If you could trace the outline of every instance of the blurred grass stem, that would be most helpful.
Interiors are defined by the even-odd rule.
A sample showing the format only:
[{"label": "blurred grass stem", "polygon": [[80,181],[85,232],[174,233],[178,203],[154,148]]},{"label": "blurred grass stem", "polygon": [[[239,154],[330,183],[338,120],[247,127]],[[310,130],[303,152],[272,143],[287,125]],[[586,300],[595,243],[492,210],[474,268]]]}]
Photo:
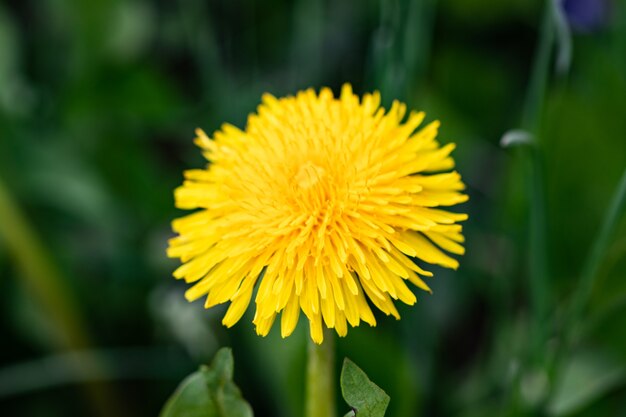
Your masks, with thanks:
[{"label": "blurred grass stem", "polygon": [[[52,260],[51,256],[21,211],[0,178],[0,235],[17,265],[23,271],[20,275],[27,289],[42,308],[59,336],[57,343],[60,349],[69,351],[88,348],[90,344],[84,325],[80,319],[81,315],[72,298],[68,287],[60,272]],[[107,388],[101,384],[89,384],[84,387],[87,395],[90,399],[96,415],[106,416],[111,415],[122,416]],[[76,372],[102,374],[104,371],[100,362],[96,360],[86,360],[77,365]]]},{"label": "blurred grass stem", "polygon": [[511,407],[516,410],[513,416],[524,412],[519,408],[524,377],[536,369],[545,369],[549,357],[546,353],[546,343],[549,329],[548,308],[550,302],[547,251],[547,236],[545,190],[540,131],[542,113],[551,65],[551,59],[555,37],[553,0],[545,0],[543,15],[537,46],[522,112],[522,132],[529,140],[518,143],[524,145],[521,150],[524,167],[524,175],[527,188],[529,219],[528,255],[529,259],[529,278],[531,314],[530,345],[523,368],[525,374],[516,374],[510,385],[512,390],[507,397]]},{"label": "blurred grass stem", "polygon": [[547,309],[550,301],[548,279],[546,210],[544,182],[541,148],[539,133],[541,121],[541,117],[551,65],[551,57],[555,40],[554,31],[554,10],[552,0],[545,0],[544,13],[535,57],[525,103],[524,102],[523,127],[530,132],[535,139],[534,145],[529,148],[527,177],[528,181],[530,201],[530,224],[529,247],[531,300],[533,313],[533,352],[536,360],[543,357],[544,344],[547,336]]},{"label": "blurred grass stem", "polygon": [[0,181],[0,235],[22,272],[20,276],[25,282],[28,289],[44,309],[48,317],[58,332],[59,336],[58,344],[64,349],[84,348],[89,344],[75,304],[69,295],[69,290],[60,273],[55,266],[44,246],[19,209],[1,180]]},{"label": "blurred grass stem", "polygon": [[179,5],[179,11],[187,39],[188,45],[193,57],[200,79],[204,106],[208,105],[211,96],[228,97],[227,90],[232,83],[230,76],[225,71],[219,55],[219,49],[212,21],[205,18],[208,14],[207,9],[207,3],[197,0],[187,2],[180,0]]},{"label": "blurred grass stem", "polygon": [[308,337],[308,348],[306,375],[305,417],[336,417],[335,404],[335,390],[334,351],[335,346],[334,339],[334,335],[329,329],[324,329],[324,340],[322,344],[317,345]]},{"label": "blurred grass stem", "polygon": [[[52,354],[44,357],[4,366],[0,368],[0,399],[5,399],[55,389],[69,385],[81,385],[103,381],[138,380],[173,380],[180,377],[180,370],[189,366],[189,359],[175,350],[168,347],[122,347],[114,348],[87,350],[77,350]],[[85,369],[81,364],[101,361],[107,364],[106,369],[99,370],[93,369]]]},{"label": "blurred grass stem", "polygon": [[323,62],[324,64],[324,41],[326,18],[326,3],[320,0],[300,0],[295,3],[293,13],[293,35],[291,41],[291,67],[293,88],[297,88],[313,79],[315,83],[320,83],[324,73]]},{"label": "blurred grass stem", "polygon": [[433,33],[436,0],[380,0],[379,4],[380,20],[372,40],[372,67],[369,71],[375,86],[382,92],[384,104],[389,105],[393,99],[401,100],[411,106],[417,90],[421,86],[428,67]]},{"label": "blurred grass stem", "polygon": [[[606,214],[602,225],[598,234],[593,243],[589,254],[586,259],[580,281],[574,294],[570,316],[568,329],[576,329],[581,321],[582,314],[591,297],[593,288],[594,280],[598,274],[598,271],[607,251],[612,236],[617,227],[618,223],[623,216],[626,209],[626,168],[622,175]],[[570,335],[567,342],[572,344],[574,335]]]},{"label": "blurred grass stem", "polygon": [[529,195],[531,196],[530,207],[530,229],[529,234],[530,250],[530,279],[533,315],[534,319],[533,341],[536,357],[543,357],[545,343],[548,331],[547,324],[548,305],[550,301],[549,288],[549,279],[547,253],[547,241],[546,208],[544,182],[544,173],[540,151],[533,147],[530,151],[528,166]]},{"label": "blurred grass stem", "polygon": [[535,55],[529,84],[523,110],[523,126],[534,134],[536,134],[541,120],[541,114],[546,93],[547,85],[551,64],[551,57],[555,39],[554,12],[552,0],[546,0],[544,7],[543,18],[539,36],[538,44]]}]

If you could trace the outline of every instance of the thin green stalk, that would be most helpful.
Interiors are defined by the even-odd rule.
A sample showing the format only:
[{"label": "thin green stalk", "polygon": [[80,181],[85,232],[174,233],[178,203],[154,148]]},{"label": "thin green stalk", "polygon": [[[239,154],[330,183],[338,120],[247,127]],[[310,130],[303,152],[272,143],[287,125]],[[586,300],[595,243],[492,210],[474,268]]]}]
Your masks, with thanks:
[{"label": "thin green stalk", "polygon": [[[60,350],[69,350],[86,349],[91,345],[84,324],[80,319],[81,316],[62,275],[52,260],[52,257],[39,238],[0,179],[0,238],[4,241],[9,253],[15,259],[16,265],[23,271],[20,275],[27,289],[42,308],[56,331]],[[112,415],[121,416],[126,415],[115,401],[108,387],[102,383],[92,383],[84,386],[87,395],[91,400],[95,415],[107,416]],[[74,372],[81,374],[104,374],[105,372],[100,361],[94,359],[75,364]]]},{"label": "thin green stalk", "polygon": [[319,345],[315,344],[309,337],[306,376],[306,384],[305,417],[335,417],[335,381],[336,381],[334,369],[334,335],[325,328],[323,343]]},{"label": "thin green stalk", "polygon": [[[502,145],[507,146],[513,143],[531,143],[521,151],[529,152],[524,155],[525,173],[529,202],[529,277],[531,312],[531,343],[528,360],[524,365],[525,371],[544,367],[548,361],[545,349],[549,326],[548,311],[550,300],[547,249],[547,228],[543,165],[539,135],[542,113],[551,66],[552,52],[554,48],[554,12],[552,0],[545,0],[543,16],[537,47],[523,109],[522,122],[523,134],[526,138],[522,141],[507,143],[503,137]],[[513,391],[509,397],[513,407],[519,411],[519,385],[523,375],[519,375],[511,384]]]},{"label": "thin green stalk", "polygon": [[[182,354],[165,347],[122,347],[116,348],[85,350],[77,350],[54,353],[43,357],[16,363],[7,364],[0,367],[0,401],[45,391],[55,390],[68,385],[75,385],[82,386],[104,381],[137,380],[148,380],[171,379],[180,377],[180,369],[185,369],[189,364],[189,359]],[[91,368],[85,369],[83,364],[101,362],[107,363],[106,372]]]},{"label": "thin green stalk", "polygon": [[[585,261],[581,276],[572,300],[572,304],[562,330],[563,341],[559,345],[548,368],[549,377],[551,381],[555,380],[559,371],[563,369],[571,349],[576,342],[585,325],[589,328],[589,322],[582,320],[583,312],[591,297],[594,282],[607,251],[613,233],[626,210],[626,170],[625,170],[617,187],[598,235],[592,244],[590,252]],[[554,389],[554,385],[550,385],[547,397],[550,397]]]},{"label": "thin green stalk", "polygon": [[412,0],[405,6],[407,18],[404,27],[403,45],[402,54],[406,75],[406,82],[404,88],[405,101],[409,107],[413,107],[413,101],[415,97],[421,93],[420,89],[427,73],[428,64],[430,57],[435,18],[437,0]]},{"label": "thin green stalk", "polygon": [[370,80],[373,84],[372,87],[382,92],[383,104],[386,106],[390,104],[392,99],[398,99],[398,91],[394,88],[391,77],[397,75],[395,49],[398,42],[399,14],[399,0],[381,0],[379,3],[379,20],[378,27],[374,33],[371,50],[372,58]]},{"label": "thin green stalk", "polygon": [[533,314],[533,350],[536,358],[541,357],[546,335],[546,321],[549,302],[550,298],[548,282],[549,278],[547,256],[547,240],[546,211],[543,168],[542,163],[540,145],[538,138],[541,114],[546,94],[547,82],[551,65],[551,57],[554,41],[554,25],[553,8],[551,0],[546,0],[542,25],[528,90],[524,107],[523,125],[535,138],[534,146],[530,150],[528,176],[529,180],[530,212],[530,228],[529,245],[531,298]]},{"label": "thin green stalk", "polygon": [[[626,168],[623,173],[620,181],[616,189],[599,233],[593,243],[589,254],[586,259],[581,277],[578,285],[573,297],[572,308],[569,318],[568,329],[573,332],[581,321],[582,314],[591,297],[594,281],[598,274],[599,269],[607,251],[610,242],[618,223],[623,216],[626,209]],[[572,343],[574,334],[569,335],[567,342]]]},{"label": "thin green stalk", "polygon": [[69,295],[69,290],[60,273],[52,261],[50,256],[21,212],[0,179],[0,236],[22,272],[21,277],[33,295],[43,307],[49,319],[53,322],[58,334],[60,347],[64,349],[84,348],[88,346],[88,338],[84,330],[84,326],[79,319],[80,315],[73,301]]},{"label": "thin green stalk", "polygon": [[529,193],[531,197],[530,208],[530,229],[529,233],[530,251],[530,279],[532,306],[534,322],[533,333],[533,347],[536,359],[542,357],[544,352],[544,344],[548,333],[547,324],[548,307],[550,300],[548,264],[547,255],[547,228],[543,165],[541,155],[538,149],[531,147],[529,162]]},{"label": "thin green stalk", "polygon": [[523,116],[523,126],[532,133],[536,135],[540,122],[541,112],[543,108],[551,62],[551,57],[554,44],[554,21],[552,0],[545,0],[543,19],[540,31],[538,45],[533,63],[532,71],[526,98],[524,103]]},{"label": "thin green stalk", "polygon": [[293,77],[292,82],[294,83],[293,88],[300,88],[304,85],[321,83],[324,73],[323,69],[324,57],[324,32],[326,21],[326,3],[320,0],[300,0],[295,3],[294,8],[293,26],[291,42],[291,55],[292,63],[291,65]]},{"label": "thin green stalk", "polygon": [[382,92],[385,105],[396,99],[411,105],[411,101],[415,95],[415,90],[423,80],[429,59],[434,19],[436,0],[380,0],[380,19],[379,26],[374,35],[372,49],[372,80],[377,88]]},{"label": "thin green stalk", "polygon": [[232,94],[226,94],[231,83],[231,79],[224,69],[218,52],[219,50],[212,21],[206,19],[207,13],[207,4],[201,0],[179,1],[179,12],[186,34],[189,48],[192,53],[199,74],[203,96],[204,106],[210,101],[210,96],[224,98],[228,98]]}]

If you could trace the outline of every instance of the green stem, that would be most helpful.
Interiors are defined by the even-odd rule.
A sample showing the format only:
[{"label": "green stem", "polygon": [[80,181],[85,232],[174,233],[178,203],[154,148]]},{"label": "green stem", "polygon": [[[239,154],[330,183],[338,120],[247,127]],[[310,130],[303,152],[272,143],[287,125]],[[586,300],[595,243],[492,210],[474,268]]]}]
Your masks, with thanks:
[{"label": "green stem", "polygon": [[535,56],[527,95],[524,105],[523,116],[523,126],[533,134],[537,133],[546,92],[548,77],[550,71],[551,55],[554,44],[554,21],[552,1],[546,0],[545,5],[543,19],[539,37],[538,45]]},{"label": "green stem", "polygon": [[294,6],[294,25],[291,46],[292,70],[294,87],[300,87],[304,84],[311,83],[316,84],[322,81],[323,73],[325,24],[327,23],[325,5],[326,3],[320,0],[298,0]]},{"label": "green stem", "polygon": [[335,383],[334,360],[334,335],[327,329],[324,330],[324,340],[322,344],[316,345],[309,337],[308,348],[308,354],[306,374],[306,386],[305,417],[335,417],[336,413],[335,408]]},{"label": "green stem", "polygon": [[49,254],[6,188],[0,178],[0,231],[0,235],[22,272],[21,276],[34,297],[44,309],[48,317],[58,332],[58,343],[62,349],[73,349],[84,348],[89,345],[85,330],[85,326],[80,322],[78,310],[69,294],[69,290],[61,274],[53,263]]},{"label": "green stem", "polygon": [[547,253],[547,234],[546,209],[543,166],[540,151],[536,148],[532,148],[529,163],[530,167],[529,180],[529,193],[531,197],[530,210],[530,279],[533,315],[534,317],[533,344],[535,359],[544,356],[545,350],[544,343],[547,337],[548,331],[546,323],[548,313],[549,293],[549,279]]},{"label": "green stem", "polygon": [[[623,174],[614,194],[600,231],[593,244],[590,252],[585,262],[582,275],[573,299],[571,313],[569,319],[569,328],[574,329],[578,327],[584,309],[591,297],[595,277],[596,277],[602,261],[607,251],[612,235],[616,228],[626,209],[626,169]],[[572,343],[573,334],[569,336],[567,342]]]},{"label": "green stem", "polygon": [[528,90],[524,106],[523,125],[534,137],[534,146],[530,148],[528,175],[529,181],[529,195],[531,199],[530,210],[530,229],[529,244],[531,297],[534,323],[533,330],[533,351],[536,359],[542,356],[543,346],[546,336],[546,319],[549,301],[549,280],[547,256],[547,240],[546,211],[543,168],[541,157],[541,147],[538,139],[541,114],[545,98],[554,41],[554,12],[551,0],[546,0],[542,25]]},{"label": "green stem", "polygon": [[[526,167],[525,174],[528,189],[529,205],[529,278],[531,313],[531,342],[526,367],[530,369],[545,365],[548,361],[544,346],[547,338],[549,322],[547,318],[550,300],[547,249],[547,230],[544,176],[539,135],[541,116],[545,99],[554,44],[554,12],[552,0],[545,0],[543,16],[536,52],[523,109],[522,126],[533,139],[531,146],[523,151],[529,152],[523,156]],[[514,407],[518,407],[519,386],[520,380],[518,375],[511,385],[514,390],[509,397]]]},{"label": "green stem", "polygon": [[[211,17],[207,10],[207,4],[201,0],[192,1],[179,1],[179,8],[180,17],[187,37],[188,46],[194,58],[196,69],[199,74],[203,96],[203,106],[208,105],[209,97],[228,97],[225,93],[231,83],[230,77],[226,72],[218,52],[219,50]],[[210,19],[204,18],[208,15]]]},{"label": "green stem", "polygon": [[414,107],[416,97],[421,97],[422,93],[424,79],[427,73],[429,61],[431,56],[431,51],[437,0],[410,0],[407,5],[405,1],[406,14],[402,50],[402,56],[404,65],[405,77],[405,84],[402,88],[404,101],[410,108]]},{"label": "green stem", "polygon": [[[554,381],[558,371],[563,368],[566,356],[575,344],[585,325],[590,328],[590,322],[582,319],[582,314],[591,297],[594,281],[598,274],[598,271],[605,256],[613,233],[626,209],[626,170],[625,170],[618,185],[598,235],[594,241],[590,252],[585,262],[581,276],[572,300],[572,304],[562,330],[563,341],[558,347],[553,360],[548,369],[550,379]],[[555,388],[551,385],[550,392]]]},{"label": "green stem", "polygon": [[372,43],[372,70],[369,77],[376,88],[380,90],[383,95],[383,103],[388,106],[395,98],[411,106],[418,87],[420,87],[427,69],[431,46],[436,0],[380,0],[380,22]]},{"label": "green stem", "polygon": [[[82,317],[70,293],[67,283],[54,262],[51,255],[14,200],[0,178],[0,237],[15,260],[16,264],[22,271],[20,275],[27,289],[43,309],[47,319],[51,322],[58,336],[57,344],[61,350],[71,351],[88,348],[90,343]],[[118,406],[109,387],[102,383],[92,383],[83,386],[94,407],[94,416],[122,416],[127,414]],[[72,371],[81,374],[105,374],[105,369],[98,359],[95,358],[74,364]]]}]

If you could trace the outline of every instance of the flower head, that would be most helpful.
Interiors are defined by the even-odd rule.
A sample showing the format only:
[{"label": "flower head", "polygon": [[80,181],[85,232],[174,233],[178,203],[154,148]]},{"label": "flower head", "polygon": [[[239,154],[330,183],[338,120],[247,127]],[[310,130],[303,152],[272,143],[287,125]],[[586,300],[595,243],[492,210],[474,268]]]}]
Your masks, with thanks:
[{"label": "flower head", "polygon": [[608,24],[611,16],[611,2],[608,0],[564,0],[558,5],[562,8],[569,23],[576,32],[592,32],[602,28]]},{"label": "flower head", "polygon": [[405,119],[406,106],[395,101],[388,112],[380,108],[380,93],[367,94],[360,100],[346,84],[337,99],[327,87],[317,94],[311,89],[280,100],[266,93],[256,113],[249,116],[245,131],[225,123],[210,139],[198,129],[196,142],[209,162],[208,168],[185,171],[185,183],[174,192],[178,208],[199,210],[173,222],[173,229],[179,235],[169,241],[168,256],[180,258],[183,263],[173,275],[195,285],[186,290],[186,298],[191,301],[206,296],[205,307],[231,302],[222,323],[232,327],[247,309],[257,282],[255,324],[259,336],[268,333],[277,315],[281,314],[281,333],[284,338],[293,332],[301,310],[309,320],[311,337],[317,344],[323,341],[323,323],[343,337],[347,332],[347,325],[356,326],[362,321],[374,326],[376,322],[369,303],[386,314],[399,318],[393,299],[413,305],[417,298],[407,285],[407,281],[426,291],[431,291],[421,277],[433,276],[415,263],[414,259],[455,269],[459,263],[444,252],[464,254],[462,228],[458,223],[468,217],[437,208],[467,201],[460,175],[453,171],[452,143],[441,147],[435,139],[439,123],[433,122],[416,131],[424,117],[424,113],[412,113]]}]

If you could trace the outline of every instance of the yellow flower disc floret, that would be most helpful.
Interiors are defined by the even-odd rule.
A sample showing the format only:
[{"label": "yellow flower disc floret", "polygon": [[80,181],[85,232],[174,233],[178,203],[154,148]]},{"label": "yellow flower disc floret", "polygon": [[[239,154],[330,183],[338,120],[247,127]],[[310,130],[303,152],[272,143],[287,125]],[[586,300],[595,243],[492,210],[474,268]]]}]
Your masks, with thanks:
[{"label": "yellow flower disc floret", "polygon": [[196,142],[210,163],[206,169],[185,171],[185,183],[175,191],[177,208],[199,210],[172,223],[177,236],[169,241],[168,255],[183,261],[173,276],[194,284],[185,294],[190,301],[206,296],[205,307],[231,302],[222,323],[230,328],[242,317],[258,284],[254,322],[258,335],[268,334],[277,314],[281,313],[281,333],[284,338],[292,333],[302,310],[310,322],[310,335],[317,344],[323,341],[323,324],[343,337],[347,332],[347,324],[358,326],[361,320],[373,326],[376,322],[369,303],[386,314],[400,318],[392,300],[414,305],[416,297],[407,285],[407,281],[426,291],[431,291],[421,277],[433,275],[418,266],[412,258],[450,268],[457,268],[458,262],[445,253],[464,254],[462,228],[458,223],[468,217],[437,208],[467,201],[460,175],[453,170],[452,143],[441,147],[435,139],[439,123],[433,122],[416,131],[425,113],[411,113],[405,121],[406,106],[395,101],[388,112],[380,108],[380,93],[366,94],[361,100],[345,84],[338,99],[326,87],[317,94],[311,89],[280,100],[266,93],[256,113],[249,116],[245,131],[226,124],[210,139],[198,129]]}]

